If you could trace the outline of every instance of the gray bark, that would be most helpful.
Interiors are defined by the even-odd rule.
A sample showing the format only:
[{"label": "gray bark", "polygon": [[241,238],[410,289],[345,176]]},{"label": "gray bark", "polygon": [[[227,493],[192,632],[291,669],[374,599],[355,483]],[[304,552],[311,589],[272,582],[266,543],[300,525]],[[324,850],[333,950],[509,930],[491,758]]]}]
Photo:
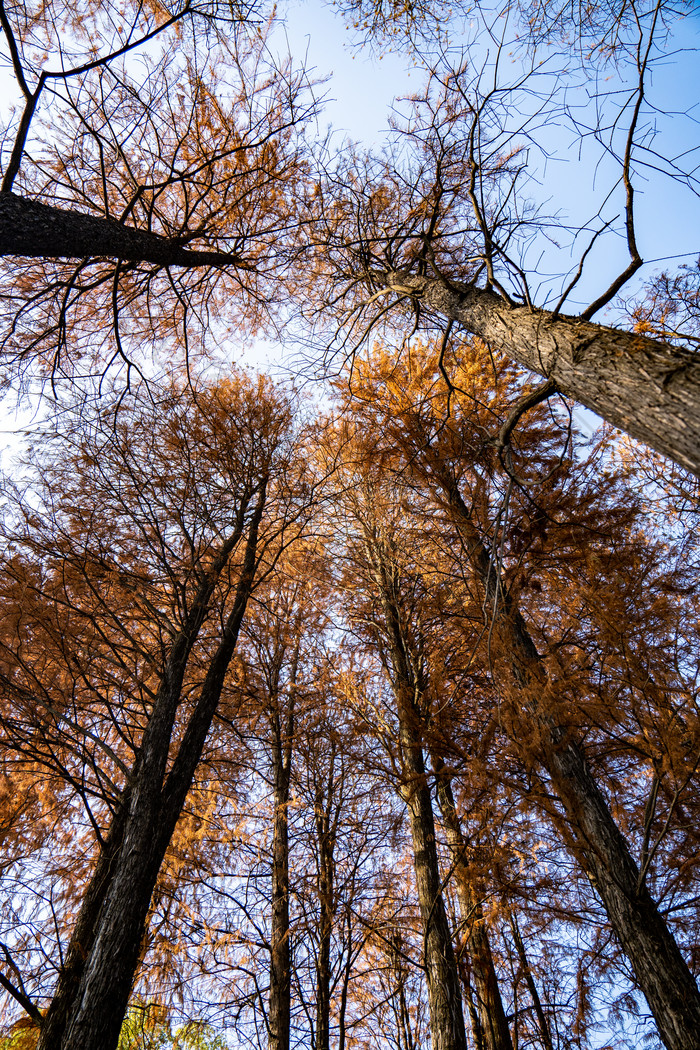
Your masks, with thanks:
[{"label": "gray bark", "polygon": [[497,608],[496,629],[509,656],[514,682],[527,689],[526,706],[538,728],[543,744],[539,759],[548,774],[567,817],[579,859],[604,906],[613,929],[634,970],[639,987],[645,996],[667,1050],[697,1050],[700,1027],[700,992],[672,934],[652,898],[602,792],[590,772],[582,747],[563,726],[556,725],[534,696],[546,693],[546,669],[517,606],[501,588],[499,575],[455,483],[436,461],[432,472],[446,493],[474,571],[486,592],[488,608]]},{"label": "gray bark", "polygon": [[449,925],[444,905],[437,855],[431,795],[424,764],[423,753],[410,726],[404,719],[401,729],[402,760],[406,781],[402,793],[409,810],[414,858],[414,864],[424,939],[424,958],[427,973],[431,1027],[431,1041],[433,1050],[467,1050],[458,971]]},{"label": "gray bark", "polygon": [[576,400],[609,422],[695,473],[700,475],[700,354],[638,334],[543,310],[511,305],[491,291],[450,281],[391,272],[372,274],[375,279],[396,292],[417,300],[427,309],[459,323],[466,330],[530,370],[553,381],[561,393]]}]

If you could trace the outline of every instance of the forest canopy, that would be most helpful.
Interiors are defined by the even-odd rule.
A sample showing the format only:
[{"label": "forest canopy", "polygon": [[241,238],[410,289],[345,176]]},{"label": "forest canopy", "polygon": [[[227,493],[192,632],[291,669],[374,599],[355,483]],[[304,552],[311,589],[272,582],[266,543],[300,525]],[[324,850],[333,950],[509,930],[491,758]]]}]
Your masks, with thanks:
[{"label": "forest canopy", "polygon": [[[698,578],[700,395],[697,246],[686,239],[697,215],[696,119],[682,79],[699,31],[694,4],[646,0],[455,5],[354,0],[335,4],[337,33],[358,56],[403,56],[419,89],[395,103],[384,140],[371,146],[323,130],[324,75],[287,50],[283,26],[313,10],[207,0],[0,3],[6,78],[12,93],[0,145],[0,372],[6,407],[20,404],[33,416],[3,471],[0,564],[0,1050],[354,1050],[592,1050],[644,1046],[696,1050],[700,1021]],[[280,348],[270,376],[257,366],[261,343]]]}]

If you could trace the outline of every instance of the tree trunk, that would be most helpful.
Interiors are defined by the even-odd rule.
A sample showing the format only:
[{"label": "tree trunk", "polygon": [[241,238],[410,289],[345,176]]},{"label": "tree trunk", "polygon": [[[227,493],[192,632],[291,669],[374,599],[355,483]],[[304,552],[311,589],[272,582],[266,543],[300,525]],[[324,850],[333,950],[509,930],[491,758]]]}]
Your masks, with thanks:
[{"label": "tree trunk", "polygon": [[120,807],[114,817],[80,907],[50,1005],[43,1018],[38,1046],[39,1050],[45,1050],[60,1046],[61,1038],[70,1014],[71,1007],[79,987],[85,960],[93,947],[96,925],[110,882],[113,866],[122,844],[129,802],[127,789]]},{"label": "tree trunk", "polygon": [[291,762],[291,752],[285,753],[284,741],[280,740],[273,747],[274,775],[274,814],[272,860],[272,904],[270,986],[269,1001],[270,1050],[290,1050],[291,986],[290,920],[289,907],[289,854],[288,815]]},{"label": "tree trunk", "polygon": [[455,483],[435,459],[432,474],[445,491],[475,573],[484,588],[488,607],[496,610],[496,629],[510,660],[515,685],[529,688],[525,705],[537,725],[543,744],[539,759],[549,775],[566,814],[578,855],[592,884],[600,896],[613,929],[632,966],[640,989],[645,995],[663,1041],[670,1050],[697,1050],[700,1027],[700,992],[629,851],[628,845],[614,820],[604,796],[588,769],[583,749],[563,727],[556,725],[534,697],[543,694],[547,671],[518,608],[502,590],[498,570],[486,548]]},{"label": "tree trunk", "polygon": [[378,537],[366,528],[366,549],[384,619],[388,661],[392,668],[391,683],[396,701],[399,726],[400,757],[403,779],[399,792],[409,810],[416,880],[423,932],[425,969],[427,974],[432,1050],[467,1050],[459,974],[444,903],[438,862],[431,794],[424,762],[420,713],[416,702],[422,691],[408,656],[411,646],[402,625],[396,575],[389,564],[391,555]]},{"label": "tree trunk", "polygon": [[330,1050],[330,999],[331,977],[331,943],[335,914],[334,860],[336,840],[336,823],[333,819],[333,783],[335,756],[335,745],[331,744],[327,789],[325,795],[321,789],[317,789],[315,801],[315,815],[318,858],[318,880],[317,889],[320,913],[319,920],[319,941],[316,968],[316,1035],[315,1050]]},{"label": "tree trunk", "polygon": [[515,945],[523,975],[528,988],[537,1019],[544,1050],[554,1050],[549,1024],[543,1008],[539,994],[529,962],[515,913],[511,913],[510,922]]},{"label": "tree trunk", "polygon": [[[186,663],[196,636],[186,632],[177,640],[137,758],[121,846],[112,862],[103,902],[93,929],[93,943],[85,959],[78,989],[69,1007],[63,1032],[55,1025],[52,1044],[42,1035],[40,1050],[115,1050],[138,961],[150,903],[160,867],[190,787],[221,692],[255,576],[257,539],[266,493],[263,485],[250,523],[243,565],[232,607],[172,767],[163,783]],[[211,592],[227,555],[221,566],[215,566],[202,588]],[[206,609],[197,613],[203,619]],[[232,550],[231,541],[224,549]]]},{"label": "tree trunk", "polygon": [[638,334],[539,309],[510,305],[495,293],[456,282],[390,272],[373,274],[374,278],[396,292],[418,300],[426,308],[458,322],[466,330],[530,370],[552,380],[561,393],[576,400],[606,420],[695,473],[700,475],[700,358],[696,353]]},{"label": "tree trunk", "polygon": [[164,266],[196,267],[205,266],[242,266],[237,256],[215,251],[186,249],[179,241],[109,219],[60,208],[27,199],[10,192],[0,193],[0,256],[7,255],[43,258],[64,258],[85,259],[100,257],[110,257],[132,262],[146,262]]},{"label": "tree trunk", "polygon": [[466,844],[454,801],[450,780],[441,769],[442,763],[433,762],[437,776],[438,798],[443,823],[453,859],[458,899],[463,922],[467,924],[467,945],[471,963],[471,970],[476,994],[479,1023],[479,1032],[475,1034],[475,1043],[481,1041],[484,1050],[512,1050],[512,1042],[494,965],[487,928],[480,901],[469,878],[464,862],[466,854]]},{"label": "tree trunk", "polygon": [[442,886],[439,873],[431,795],[425,768],[422,750],[404,716],[400,730],[403,768],[406,781],[401,792],[409,808],[416,878],[424,941],[424,958],[428,980],[431,1027],[431,1039],[433,1050],[467,1050],[458,970],[442,894]]}]

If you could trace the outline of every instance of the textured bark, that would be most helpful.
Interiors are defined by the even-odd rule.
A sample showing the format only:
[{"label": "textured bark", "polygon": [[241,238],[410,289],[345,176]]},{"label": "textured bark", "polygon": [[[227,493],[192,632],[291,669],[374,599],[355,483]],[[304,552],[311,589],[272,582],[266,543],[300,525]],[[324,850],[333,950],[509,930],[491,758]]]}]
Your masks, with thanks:
[{"label": "textured bark", "polygon": [[410,725],[403,724],[401,728],[401,742],[404,773],[407,779],[404,794],[409,809],[417,889],[424,937],[424,951],[428,982],[431,1029],[432,1050],[467,1050],[458,971],[450,930],[445,910],[438,865],[431,795],[425,770],[423,754]]},{"label": "textured bark", "polygon": [[597,413],[604,419],[694,472],[700,475],[700,355],[635,333],[545,311],[512,306],[495,293],[455,282],[393,273],[372,275],[398,293],[412,296],[428,309],[458,322],[463,328],[532,371],[554,381],[557,389]]},{"label": "textured bark", "polygon": [[147,231],[124,225],[114,220],[85,214],[69,209],[62,209],[24,198],[10,192],[0,193],[0,255],[46,258],[73,258],[112,257],[127,261],[152,263],[163,266],[195,267],[204,266],[242,266],[236,256],[216,251],[186,249],[178,241]]},{"label": "textured bark", "polygon": [[[93,940],[60,1042],[52,1044],[62,1050],[113,1050],[117,1045],[145,931],[148,910],[160,867],[192,781],[221,692],[255,576],[257,537],[264,504],[263,486],[249,527],[244,560],[233,604],[169,775],[164,779],[172,731],[180,697],[186,662],[197,634],[185,632],[177,640],[138,755],[121,847],[114,859],[108,887],[95,926]],[[225,563],[223,552],[234,548],[229,540],[198,596],[207,602],[219,572]],[[196,611],[200,626],[207,608]]]},{"label": "textured bark", "polygon": [[381,542],[368,536],[367,551],[384,617],[387,654],[392,670],[392,684],[397,706],[401,763],[403,779],[400,792],[409,812],[417,889],[424,939],[424,963],[427,976],[432,1050],[467,1050],[459,974],[445,908],[439,871],[431,794],[424,761],[420,712],[416,702],[422,691],[408,656],[410,642],[402,628],[399,596],[396,590],[396,582]]},{"label": "textured bark", "polygon": [[438,773],[438,801],[447,839],[453,858],[456,887],[463,922],[467,923],[467,943],[478,1016],[478,1031],[474,1033],[476,1044],[480,1043],[484,1050],[512,1050],[512,1042],[494,965],[487,928],[480,900],[471,882],[464,862],[467,854],[467,847],[455,805],[449,777],[440,769],[441,763],[434,761],[434,767]]},{"label": "textured bark", "polygon": [[331,761],[326,798],[318,790],[315,801],[315,812],[318,858],[318,883],[317,888],[319,903],[319,941],[316,968],[316,1031],[315,1050],[330,1050],[331,940],[335,913],[334,890],[334,860],[336,840],[336,832],[331,812],[333,803],[332,792],[333,765]]},{"label": "textured bark", "polygon": [[515,684],[528,688],[526,705],[544,743],[539,759],[551,778],[552,785],[565,811],[579,857],[604,906],[613,929],[634,970],[639,988],[644,993],[663,1041],[670,1050],[697,1050],[700,1027],[700,992],[665,921],[654,902],[603,795],[587,766],[584,751],[564,727],[557,725],[533,697],[543,692],[547,671],[517,606],[501,589],[499,575],[453,479],[435,461],[433,474],[445,491],[474,570],[486,593],[486,607],[497,609],[495,629],[509,658]]},{"label": "textured bark", "polygon": [[121,806],[114,817],[83,899],[58,978],[50,1005],[43,1019],[37,1050],[51,1050],[59,1046],[82,975],[85,962],[93,946],[97,921],[109,886],[114,863],[122,844],[128,808],[128,795],[125,795]]},{"label": "textured bark", "polygon": [[291,769],[291,732],[283,740],[278,723],[272,749],[274,785],[274,814],[272,856],[272,912],[270,944],[271,948],[269,1006],[270,1050],[290,1050],[291,986],[290,918],[289,905],[289,850],[288,815]]}]

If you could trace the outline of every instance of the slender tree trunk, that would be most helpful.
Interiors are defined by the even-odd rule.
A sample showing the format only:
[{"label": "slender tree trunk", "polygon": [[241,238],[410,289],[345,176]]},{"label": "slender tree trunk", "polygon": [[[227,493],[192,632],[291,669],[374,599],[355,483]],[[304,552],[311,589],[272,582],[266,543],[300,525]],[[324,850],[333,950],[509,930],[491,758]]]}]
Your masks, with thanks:
[{"label": "slender tree trunk", "polygon": [[331,756],[326,796],[319,790],[315,800],[315,811],[318,857],[318,895],[320,912],[319,921],[319,940],[316,970],[316,1050],[330,1050],[330,997],[331,975],[331,941],[335,914],[334,881],[335,830],[332,818],[334,757],[334,752]]},{"label": "slender tree trunk", "polygon": [[[171,769],[163,783],[185,666],[194,641],[190,635],[183,643],[175,671],[171,661],[142,742],[135,769],[121,846],[113,861],[100,912],[95,923],[93,941],[82,970],[79,986],[70,1006],[63,1032],[56,1031],[56,1041],[49,1046],[42,1035],[41,1050],[115,1050],[138,961],[150,902],[162,861],[189,790],[220,695],[255,576],[257,536],[264,505],[264,485],[250,524],[244,561],[232,608]],[[216,574],[211,574],[207,586],[214,586]]]},{"label": "slender tree trunk", "polygon": [[433,1050],[467,1050],[458,969],[444,903],[438,864],[432,800],[421,747],[405,714],[399,713],[402,760],[405,779],[402,794],[409,810],[417,888],[424,938],[424,958],[428,979],[432,1045]]},{"label": "slender tree trunk", "polygon": [[[467,943],[476,995],[481,1039],[484,1050],[512,1050],[512,1042],[494,965],[487,928],[480,901],[469,878],[464,862],[466,854],[466,844],[455,805],[450,780],[442,771],[442,762],[433,762],[437,774],[438,798],[443,823],[453,859],[458,899],[463,920],[467,925]],[[475,1040],[478,1045],[479,1040],[475,1032]]]},{"label": "slender tree trunk", "polygon": [[287,754],[282,740],[273,747],[274,769],[274,815],[272,857],[272,910],[269,1008],[270,1050],[289,1050],[291,1009],[291,967],[289,893],[289,850],[288,815],[291,766],[291,749],[287,747]]},{"label": "slender tree trunk", "polygon": [[[291,947],[289,875],[289,809],[296,712],[296,690],[300,651],[299,639],[290,650],[286,633],[287,624],[277,612],[277,628],[270,633],[275,643],[270,651],[264,646],[264,657],[258,649],[258,662],[264,684],[261,688],[264,697],[265,711],[269,726],[269,751],[273,785],[273,818],[271,884],[270,981],[268,1005],[269,1050],[289,1050],[291,1017]],[[282,679],[286,671],[286,684]],[[269,634],[264,642],[271,641]]]},{"label": "slender tree trunk", "polygon": [[546,683],[546,669],[517,606],[502,590],[498,573],[456,485],[436,460],[431,471],[446,493],[474,571],[485,590],[488,608],[496,609],[496,629],[509,656],[514,682],[527,690],[525,706],[536,724],[542,743],[540,759],[564,808],[578,855],[591,882],[601,898],[612,927],[633,968],[639,986],[647,1000],[664,1044],[671,1050],[697,1050],[700,1027],[700,991],[670,931],[651,896],[603,794],[590,772],[582,748],[564,727],[556,725],[537,700]]},{"label": "slender tree trunk", "polygon": [[418,277],[393,272],[373,274],[374,278],[398,293],[416,299],[426,308],[458,322],[463,328],[532,371],[552,380],[560,392],[580,402],[609,422],[700,475],[700,358],[696,353],[634,333],[543,310],[511,305],[491,291],[438,278]]},{"label": "slender tree trunk", "polygon": [[346,1028],[346,1020],[348,996],[353,964],[352,927],[351,912],[347,911],[345,919],[348,933],[347,948],[347,958],[344,966],[338,1015],[338,1050],[345,1050],[347,1033]]},{"label": "slender tree trunk", "polygon": [[511,913],[510,918],[511,929],[522,972],[529,991],[537,1019],[544,1050],[554,1050],[549,1024],[543,1008],[537,987],[527,955],[515,914]]},{"label": "slender tree trunk", "polygon": [[394,932],[390,939],[392,968],[396,976],[396,980],[398,1000],[398,1043],[401,1050],[415,1050],[415,1041],[411,1021],[411,1017],[406,995],[406,962],[401,958],[398,932]]},{"label": "slender tree trunk", "polygon": [[423,756],[421,718],[417,705],[422,689],[409,656],[410,641],[402,627],[397,577],[391,566],[391,553],[370,527],[366,532],[366,550],[384,617],[387,654],[392,670],[392,685],[397,707],[403,783],[399,790],[409,812],[416,879],[424,942],[424,962],[427,976],[432,1050],[467,1050],[459,974],[443,897],[438,861],[432,800]]}]

